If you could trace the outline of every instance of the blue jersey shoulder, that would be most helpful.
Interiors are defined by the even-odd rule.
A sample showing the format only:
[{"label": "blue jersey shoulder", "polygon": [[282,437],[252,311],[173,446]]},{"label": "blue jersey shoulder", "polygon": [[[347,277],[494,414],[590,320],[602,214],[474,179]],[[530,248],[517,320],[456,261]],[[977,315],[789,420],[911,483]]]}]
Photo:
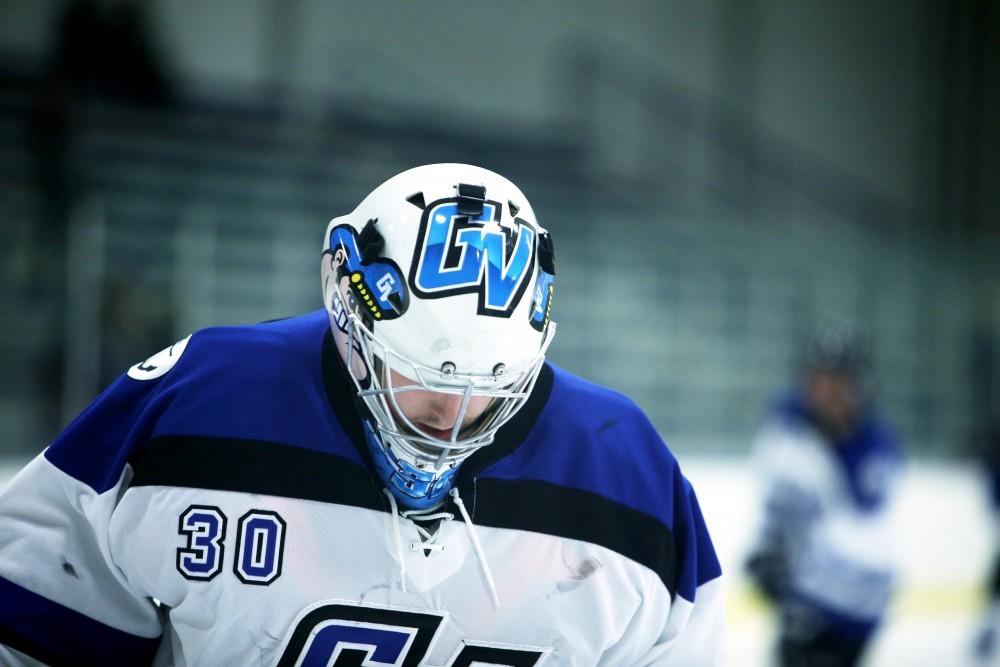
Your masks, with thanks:
[{"label": "blue jersey shoulder", "polygon": [[535,479],[592,492],[645,512],[654,512],[662,508],[664,495],[669,496],[677,470],[677,462],[644,413],[632,400],[616,392],[586,381],[552,365],[554,376],[551,395],[526,441],[509,457],[487,471],[490,476]]},{"label": "blue jersey shoulder", "polygon": [[337,454],[357,454],[339,429],[326,398],[323,375],[323,347],[330,325],[324,310],[302,316],[254,325],[205,329],[194,335],[176,369],[165,376],[161,392],[170,397],[170,407],[159,419],[153,435],[188,435],[262,440],[326,451],[339,443]]},{"label": "blue jersey shoulder", "polygon": [[533,479],[590,492],[656,517],[668,527],[673,524],[672,507],[676,486],[688,484],[680,473],[677,462],[643,411],[629,397],[592,383],[550,364],[554,372],[552,392],[533,429],[526,440],[514,453],[486,471],[485,475],[508,479]]},{"label": "blue jersey shoulder", "polygon": [[[325,334],[324,321],[317,317],[323,313],[312,313],[303,316],[251,325],[213,327],[204,329],[193,334],[176,366],[162,378],[163,389],[180,386],[202,392],[209,391],[254,390],[262,395],[270,394],[276,382],[284,384],[297,380],[301,382],[307,378],[310,367],[318,371],[321,344]],[[205,382],[209,383],[195,388],[188,385]]]},{"label": "blue jersey shoulder", "polygon": [[145,376],[140,369],[153,367],[154,363],[139,364],[113,383],[59,435],[45,455],[58,467],[101,492],[115,484],[126,461],[149,440],[169,436],[265,441],[338,454],[361,465],[361,457],[336,420],[326,396],[323,377],[323,346],[330,325],[324,310],[293,318],[256,325],[206,328],[192,335],[170,369],[161,375]]},{"label": "blue jersey shoulder", "polygon": [[[539,482],[602,499],[625,510],[616,526],[605,527],[608,532],[627,531],[644,523],[627,520],[630,513],[642,515],[660,526],[666,541],[661,546],[671,562],[666,568],[657,567],[669,587],[688,600],[693,600],[697,586],[719,576],[721,572],[694,490],[681,472],[677,461],[639,406],[621,394],[591,383],[550,364],[554,376],[550,397],[525,441],[509,456],[482,472],[482,476],[505,480]],[[629,544],[636,536],[614,538],[608,543]],[[652,532],[641,539],[649,543],[659,540]],[[569,523],[581,520],[577,517],[563,517]]]}]

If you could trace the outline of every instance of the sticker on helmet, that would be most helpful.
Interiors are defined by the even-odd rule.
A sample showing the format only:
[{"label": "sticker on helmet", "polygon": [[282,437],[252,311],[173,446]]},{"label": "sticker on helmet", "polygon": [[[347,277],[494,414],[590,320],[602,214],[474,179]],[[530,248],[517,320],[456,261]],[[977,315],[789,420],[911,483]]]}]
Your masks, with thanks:
[{"label": "sticker on helmet", "polygon": [[529,318],[531,326],[538,331],[545,331],[550,318],[554,288],[555,273],[554,252],[551,236],[543,230],[538,237],[538,252],[539,269],[534,288]]},{"label": "sticker on helmet", "polygon": [[[359,245],[359,235],[351,225],[339,225],[331,231],[329,248],[324,254],[330,257],[338,285],[345,299],[366,322],[372,322],[392,320],[405,313],[409,305],[409,295],[396,262],[385,258],[372,258],[367,263],[362,259],[363,255]],[[369,221],[369,226],[374,226],[375,221]]]},{"label": "sticker on helmet", "polygon": [[501,221],[502,203],[483,199],[481,212],[471,211],[459,197],[439,200],[427,206],[423,213],[410,275],[410,283],[414,293],[424,298],[439,298],[468,293],[479,294],[477,314],[500,317],[510,317],[522,298],[534,269],[536,229],[521,217]]},{"label": "sticker on helmet", "polygon": [[550,319],[552,299],[554,292],[554,276],[540,269],[534,288],[532,304],[529,316],[531,326],[538,331],[544,331]]},{"label": "sticker on helmet", "polygon": [[128,369],[127,375],[134,380],[145,381],[158,378],[167,373],[177,363],[191,337],[190,335],[176,343]]}]

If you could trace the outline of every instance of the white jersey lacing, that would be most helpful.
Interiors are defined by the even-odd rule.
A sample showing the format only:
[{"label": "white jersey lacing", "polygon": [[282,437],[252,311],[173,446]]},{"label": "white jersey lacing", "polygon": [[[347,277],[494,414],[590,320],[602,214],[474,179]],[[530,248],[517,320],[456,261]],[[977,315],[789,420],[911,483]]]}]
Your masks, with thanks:
[{"label": "white jersey lacing", "polygon": [[[408,545],[411,551],[423,550],[427,552],[444,550],[445,546],[436,542],[439,531],[426,528],[417,522],[442,521],[454,521],[454,514],[450,512],[438,511],[439,507],[427,509],[399,510],[396,499],[388,489],[382,489],[389,500],[393,517],[393,535],[397,561],[399,565],[402,591],[407,592],[405,562],[400,527],[400,519],[411,519],[421,538],[420,542],[412,542]],[[486,582],[495,610],[500,606],[496,585],[480,542],[476,533],[474,525],[457,488],[453,488],[449,493],[459,510],[467,527],[468,533]]]}]

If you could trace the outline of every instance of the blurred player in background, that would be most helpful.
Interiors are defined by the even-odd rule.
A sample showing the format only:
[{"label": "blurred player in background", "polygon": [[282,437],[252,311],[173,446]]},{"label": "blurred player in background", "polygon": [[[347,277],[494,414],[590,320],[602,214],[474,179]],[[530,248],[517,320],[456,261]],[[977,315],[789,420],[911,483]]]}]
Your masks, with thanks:
[{"label": "blurred player in background", "polygon": [[821,329],[809,344],[798,387],[778,402],[755,441],[754,454],[763,485],[762,525],[746,567],[761,592],[776,605],[780,616],[780,634],[777,651],[782,667],[845,667],[858,664],[890,601],[896,565],[893,556],[892,500],[903,457],[895,436],[871,405],[869,345],[861,333],[841,322]]},{"label": "blurred player in background", "polygon": [[206,328],[128,370],[0,493],[0,644],[2,664],[105,665],[358,665],[692,667],[725,662],[720,568],[693,490],[649,421],[632,401],[544,362],[556,326],[549,319],[555,272],[553,245],[520,189],[485,168],[448,164],[414,168],[383,183],[352,212],[329,223],[322,258],[323,311],[255,326]]}]

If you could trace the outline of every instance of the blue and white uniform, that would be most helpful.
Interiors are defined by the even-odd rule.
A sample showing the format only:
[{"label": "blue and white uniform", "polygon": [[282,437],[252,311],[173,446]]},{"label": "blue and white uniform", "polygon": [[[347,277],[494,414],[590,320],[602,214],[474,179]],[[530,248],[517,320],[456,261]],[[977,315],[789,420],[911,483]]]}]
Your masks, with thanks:
[{"label": "blue and white uniform", "polygon": [[499,431],[496,441],[465,460],[456,475],[457,494],[431,516],[396,514],[374,473],[351,385],[332,341],[327,313],[322,312],[255,326],[206,329],[132,368],[111,386],[0,492],[0,645],[0,663],[65,665],[425,665],[458,667],[476,664],[569,666],[722,665],[725,659],[720,568],[693,490],[650,422],[630,400],[546,364],[526,406]]},{"label": "blue and white uniform", "polygon": [[782,398],[756,439],[753,452],[763,485],[764,512],[756,553],[778,562],[777,568],[764,563],[760,569],[781,580],[763,582],[797,626],[788,631],[821,632],[862,643],[880,623],[891,599],[897,568],[893,512],[893,499],[903,460],[896,437],[881,418],[869,411],[848,435],[835,439],[820,431],[802,396],[795,394]]}]

